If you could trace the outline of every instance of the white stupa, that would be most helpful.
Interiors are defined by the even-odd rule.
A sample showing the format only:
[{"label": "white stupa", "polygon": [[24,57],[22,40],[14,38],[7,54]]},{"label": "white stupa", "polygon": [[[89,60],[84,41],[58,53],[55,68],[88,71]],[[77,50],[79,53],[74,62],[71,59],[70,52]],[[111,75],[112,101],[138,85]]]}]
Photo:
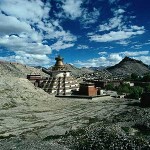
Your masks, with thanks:
[{"label": "white stupa", "polygon": [[47,71],[49,75],[50,74],[52,75],[48,78],[49,79],[42,82],[44,83],[41,83],[41,86],[46,92],[58,95],[65,95],[71,93],[71,91],[79,88],[79,85],[76,79],[72,76],[70,75],[71,71],[67,70],[64,64],[63,63],[63,58],[59,56],[55,58],[56,62],[54,66],[52,67],[52,71]]}]

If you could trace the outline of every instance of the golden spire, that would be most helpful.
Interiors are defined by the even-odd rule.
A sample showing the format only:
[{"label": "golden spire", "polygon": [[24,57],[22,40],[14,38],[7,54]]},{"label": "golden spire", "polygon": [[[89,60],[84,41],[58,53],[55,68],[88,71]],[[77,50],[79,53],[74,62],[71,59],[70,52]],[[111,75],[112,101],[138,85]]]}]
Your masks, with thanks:
[{"label": "golden spire", "polygon": [[64,70],[65,68],[64,64],[63,63],[63,59],[59,54],[58,57],[55,58],[56,62],[53,68],[51,69],[54,70]]}]

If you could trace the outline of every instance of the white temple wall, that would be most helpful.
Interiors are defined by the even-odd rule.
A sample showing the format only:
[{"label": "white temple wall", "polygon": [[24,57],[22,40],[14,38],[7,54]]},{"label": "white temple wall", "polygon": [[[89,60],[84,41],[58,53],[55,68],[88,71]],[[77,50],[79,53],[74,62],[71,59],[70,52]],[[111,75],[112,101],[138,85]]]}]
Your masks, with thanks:
[{"label": "white temple wall", "polygon": [[70,72],[65,72],[67,73],[63,72],[54,72],[53,70],[52,77],[60,78],[58,77],[64,77],[64,73],[66,76],[66,77],[70,77]]}]

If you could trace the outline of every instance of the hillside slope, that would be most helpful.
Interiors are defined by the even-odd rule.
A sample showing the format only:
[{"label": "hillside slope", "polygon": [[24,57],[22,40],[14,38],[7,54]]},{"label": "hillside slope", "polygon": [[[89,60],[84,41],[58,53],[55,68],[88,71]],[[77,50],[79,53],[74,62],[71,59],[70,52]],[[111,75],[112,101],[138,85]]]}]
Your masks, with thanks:
[{"label": "hillside slope", "polygon": [[150,71],[149,66],[145,64],[141,61],[137,60],[127,57],[125,57],[121,62],[111,67],[110,67],[106,69],[114,75],[131,75],[129,74],[135,73],[139,75],[142,75]]},{"label": "hillside slope", "polygon": [[71,71],[74,76],[79,76],[85,74],[92,73],[95,72],[91,69],[83,67],[85,68],[78,68],[70,64],[66,64],[66,68]]},{"label": "hillside slope", "polygon": [[3,76],[7,76],[5,75],[15,77],[21,77],[26,78],[26,75],[29,74],[40,74],[44,76],[46,76],[46,74],[40,69],[39,69],[32,67],[17,63],[8,62],[4,61],[0,61],[0,77]]}]

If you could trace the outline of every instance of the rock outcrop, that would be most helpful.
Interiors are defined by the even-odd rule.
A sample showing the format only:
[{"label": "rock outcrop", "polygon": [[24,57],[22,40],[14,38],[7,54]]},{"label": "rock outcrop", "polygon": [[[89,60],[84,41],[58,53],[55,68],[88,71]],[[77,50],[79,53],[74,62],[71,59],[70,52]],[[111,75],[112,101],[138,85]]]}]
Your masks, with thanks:
[{"label": "rock outcrop", "polygon": [[149,66],[145,64],[141,61],[137,60],[127,57],[125,57],[122,61],[115,65],[111,67],[109,67],[106,69],[114,75],[129,75],[133,73],[136,73],[138,75],[142,75],[149,72],[150,71]]}]

